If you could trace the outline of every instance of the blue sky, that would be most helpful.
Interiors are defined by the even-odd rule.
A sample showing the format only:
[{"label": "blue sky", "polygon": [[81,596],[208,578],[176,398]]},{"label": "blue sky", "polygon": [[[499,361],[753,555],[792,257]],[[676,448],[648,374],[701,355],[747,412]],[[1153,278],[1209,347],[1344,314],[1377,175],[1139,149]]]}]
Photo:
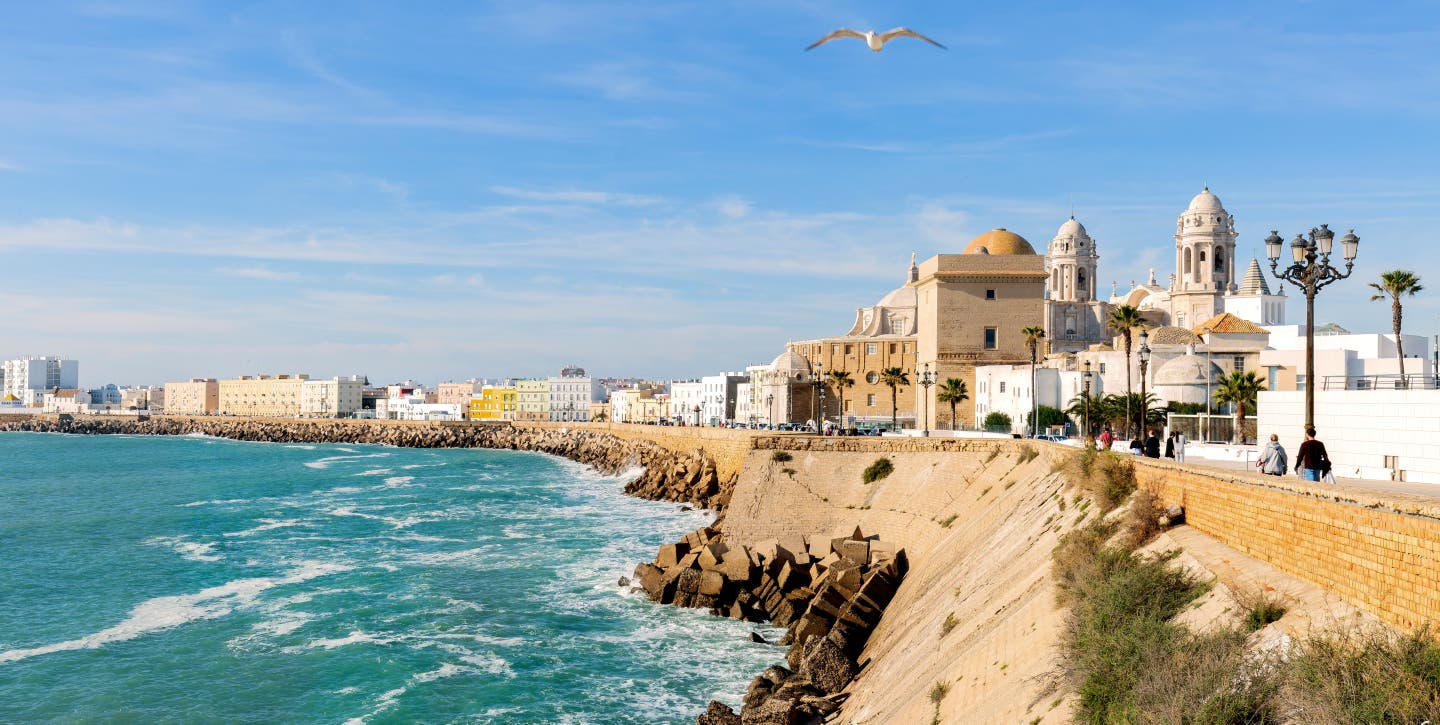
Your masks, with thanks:
[{"label": "blue sky", "polygon": [[[1389,307],[1367,301],[1364,283],[1386,268],[1409,267],[1434,284],[1407,306],[1407,332],[1430,334],[1440,325],[1440,170],[1440,3],[827,3],[806,1],[395,3],[94,2],[10,3],[0,10],[0,307],[0,356],[57,353],[80,359],[84,385],[279,371],[433,380],[547,374],[572,361],[598,374],[686,377],[770,360],[787,340],[843,332],[854,313],[900,283],[911,253],[957,252],[975,234],[1003,225],[1042,247],[1073,209],[1100,243],[1102,282],[1168,275],[1175,217],[1207,181],[1237,219],[1242,253],[1258,255],[1269,228],[1288,236],[1322,222],[1363,237],[1355,277],[1321,293],[1318,316],[1357,331],[1389,331]],[[906,24],[950,46],[948,51],[901,39],[876,55],[854,40],[801,50],[837,25],[882,29]],[[1291,321],[1304,317],[1292,295]]]}]

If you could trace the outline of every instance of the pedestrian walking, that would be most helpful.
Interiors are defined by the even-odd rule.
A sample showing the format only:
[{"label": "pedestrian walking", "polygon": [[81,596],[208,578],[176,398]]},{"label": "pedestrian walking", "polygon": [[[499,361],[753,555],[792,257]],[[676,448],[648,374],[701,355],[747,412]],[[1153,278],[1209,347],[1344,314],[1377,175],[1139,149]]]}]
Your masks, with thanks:
[{"label": "pedestrian walking", "polygon": [[1185,452],[1187,440],[1182,431],[1174,431],[1175,445],[1175,459],[1177,463],[1185,463]]},{"label": "pedestrian walking", "polygon": [[1288,461],[1286,452],[1278,440],[1278,435],[1272,434],[1266,445],[1262,450],[1256,465],[1265,475],[1282,476],[1288,472]]},{"label": "pedestrian walking", "polygon": [[1145,452],[1145,444],[1138,431],[1137,431],[1129,444],[1130,453],[1143,456]]},{"label": "pedestrian walking", "polygon": [[1175,455],[1175,431],[1171,431],[1166,437],[1164,457],[1171,459],[1174,459]]},{"label": "pedestrian walking", "polygon": [[1324,444],[1316,439],[1316,430],[1308,427],[1305,432],[1306,440],[1301,444],[1296,457],[1296,472],[1308,481],[1320,482],[1331,470],[1331,463]]}]

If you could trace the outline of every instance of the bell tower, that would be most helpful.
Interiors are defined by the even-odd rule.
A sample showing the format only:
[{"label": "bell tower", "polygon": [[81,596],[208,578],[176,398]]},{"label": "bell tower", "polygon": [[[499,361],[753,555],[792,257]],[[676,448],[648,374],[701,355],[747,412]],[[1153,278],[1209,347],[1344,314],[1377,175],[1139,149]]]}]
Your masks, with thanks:
[{"label": "bell tower", "polygon": [[1171,293],[1171,325],[1190,328],[1223,311],[1223,296],[1236,290],[1234,279],[1236,233],[1233,216],[1226,211],[1218,197],[1205,187],[1190,203],[1177,219],[1175,281]]}]

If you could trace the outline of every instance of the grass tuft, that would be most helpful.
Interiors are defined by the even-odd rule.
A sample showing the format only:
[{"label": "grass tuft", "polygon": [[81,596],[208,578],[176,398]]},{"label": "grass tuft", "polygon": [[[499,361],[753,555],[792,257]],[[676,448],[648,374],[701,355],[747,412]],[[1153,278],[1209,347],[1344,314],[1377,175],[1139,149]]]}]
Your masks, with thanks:
[{"label": "grass tuft", "polygon": [[775,462],[788,462],[794,459],[790,452],[782,450],[775,450],[772,454],[771,459]]},{"label": "grass tuft", "polygon": [[862,472],[862,480],[865,484],[869,484],[887,477],[893,472],[894,468],[892,461],[888,458],[883,457],[876,460]]},{"label": "grass tuft", "polygon": [[958,624],[958,620],[953,612],[948,614],[941,626],[941,636],[942,638],[948,635]]},{"label": "grass tuft", "polygon": [[951,526],[958,517],[958,514],[953,514],[938,521],[939,525],[947,529],[951,527]]}]

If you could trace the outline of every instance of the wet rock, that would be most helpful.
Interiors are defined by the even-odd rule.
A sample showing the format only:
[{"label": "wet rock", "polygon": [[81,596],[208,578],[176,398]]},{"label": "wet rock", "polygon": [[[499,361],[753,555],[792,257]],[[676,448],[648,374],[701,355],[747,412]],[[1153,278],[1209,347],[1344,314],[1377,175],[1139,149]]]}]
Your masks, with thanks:
[{"label": "wet rock", "polygon": [[742,721],[740,716],[730,707],[717,701],[711,701],[705,712],[697,718],[696,725],[741,725]]}]

